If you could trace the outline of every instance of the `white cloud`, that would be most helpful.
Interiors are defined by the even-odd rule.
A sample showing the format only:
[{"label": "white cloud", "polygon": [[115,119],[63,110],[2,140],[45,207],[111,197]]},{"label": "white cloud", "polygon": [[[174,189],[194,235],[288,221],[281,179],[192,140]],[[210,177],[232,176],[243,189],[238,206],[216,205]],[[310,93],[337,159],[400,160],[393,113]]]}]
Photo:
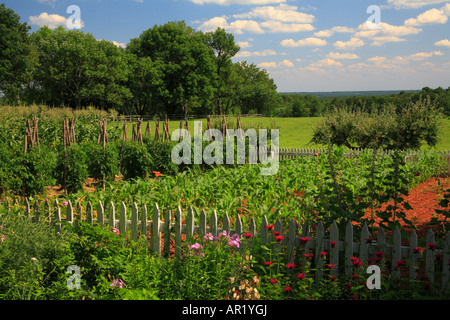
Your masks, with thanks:
[{"label": "white cloud", "polygon": [[287,1],[285,0],[189,0],[195,4],[201,4],[199,5],[208,4],[214,4],[227,6],[232,4],[251,5],[261,5],[277,3],[283,3]]},{"label": "white cloud", "polygon": [[393,62],[402,63],[408,63],[412,61],[420,61],[424,60],[433,56],[439,56],[443,55],[443,53],[439,51],[434,51],[432,52],[420,52],[403,57],[401,56],[397,56],[393,58]]},{"label": "white cloud", "polygon": [[399,9],[406,8],[419,8],[424,6],[449,2],[449,0],[388,0],[387,3],[395,8]]},{"label": "white cloud", "polygon": [[359,56],[355,54],[351,53],[344,53],[334,52],[330,52],[328,55],[329,58],[337,60],[344,59],[359,59]]},{"label": "white cloud", "polygon": [[308,37],[310,38],[303,39],[296,41],[292,39],[286,39],[282,41],[281,40],[281,45],[285,47],[298,47],[311,46],[315,47],[320,46],[324,46],[328,43],[325,40],[313,37]]},{"label": "white cloud", "polygon": [[338,41],[334,43],[334,47],[337,49],[342,50],[353,50],[357,48],[365,45],[364,41],[361,40],[361,39],[354,37],[348,41],[344,42],[345,41]]},{"label": "white cloud", "polygon": [[246,31],[253,33],[259,33],[261,34],[265,32],[261,27],[259,23],[255,21],[251,20],[237,20],[230,23],[227,29],[229,32],[233,32],[237,34],[243,34],[245,30]]},{"label": "white cloud", "polygon": [[118,47],[123,48],[125,49],[127,44],[125,43],[121,43],[114,41],[111,42]]},{"label": "white cloud", "polygon": [[329,58],[325,58],[325,59],[320,60],[310,64],[310,66],[315,67],[321,68],[322,67],[341,67],[344,65],[340,62]]},{"label": "white cloud", "polygon": [[247,18],[259,18],[265,20],[273,20],[288,23],[312,23],[315,19],[314,15],[304,13],[297,11],[298,6],[290,6],[283,4],[278,5],[280,6],[270,6],[256,7],[251,11],[247,13],[239,14],[233,16],[238,19]]},{"label": "white cloud", "polygon": [[43,4],[47,4],[52,6],[53,7],[56,1],[57,0],[38,0],[36,1]]},{"label": "white cloud", "polygon": [[331,30],[335,32],[342,33],[351,33],[355,31],[353,30],[355,29],[344,26],[336,26],[331,29]]},{"label": "white cloud", "polygon": [[283,23],[279,21],[271,20],[270,21],[266,21],[261,23],[261,27],[267,28],[269,32],[281,32],[285,33],[298,32],[311,31],[315,29],[315,27],[310,24],[305,24]]},{"label": "white cloud", "polygon": [[382,22],[380,24],[380,28],[376,30],[374,22],[365,22],[358,26],[359,31],[353,34],[354,37],[361,38],[366,38],[372,41],[372,46],[380,46],[388,42],[400,42],[407,40],[399,37],[404,36],[421,33],[422,29],[411,26],[404,26],[406,25],[397,26]]},{"label": "white cloud", "polygon": [[252,46],[252,44],[247,41],[239,41],[241,42],[237,42],[237,45],[242,49],[248,48]]},{"label": "white cloud", "polygon": [[447,6],[450,6],[450,5],[446,5],[440,9],[438,9],[434,8],[426,11],[419,15],[415,18],[411,18],[404,21],[405,26],[418,26],[434,24],[443,24],[447,23],[448,19],[448,17]]},{"label": "white cloud", "polygon": [[205,32],[209,32],[214,31],[219,27],[224,29],[228,28],[228,23],[225,17],[214,17],[202,23],[198,28],[199,29]]},{"label": "white cloud", "polygon": [[60,26],[65,26],[66,24],[67,19],[66,17],[55,14],[49,14],[45,12],[44,12],[37,16],[30,16],[29,19],[31,24],[36,25],[39,27],[47,26],[51,29],[55,29]]},{"label": "white cloud", "polygon": [[435,45],[438,46],[443,46],[450,47],[450,41],[447,39],[443,39],[445,40],[442,40],[435,42]]},{"label": "white cloud", "polygon": [[290,60],[284,60],[278,63],[276,62],[263,62],[258,64],[257,67],[264,68],[282,68],[280,67],[290,68],[294,66],[294,62],[293,64]]},{"label": "white cloud", "polygon": [[243,58],[253,56],[267,56],[276,55],[277,53],[277,52],[271,49],[265,49],[267,50],[259,51],[252,51],[254,52],[248,51],[239,51],[235,56],[235,58]]},{"label": "white cloud", "polygon": [[314,35],[316,37],[331,37],[334,33],[334,31],[330,30],[320,30],[322,31],[315,32]]}]

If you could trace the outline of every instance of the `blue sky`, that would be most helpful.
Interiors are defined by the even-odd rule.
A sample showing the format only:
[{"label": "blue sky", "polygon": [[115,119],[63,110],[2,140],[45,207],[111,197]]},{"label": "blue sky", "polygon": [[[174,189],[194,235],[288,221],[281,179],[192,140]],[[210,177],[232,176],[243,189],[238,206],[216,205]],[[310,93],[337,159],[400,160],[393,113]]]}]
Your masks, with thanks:
[{"label": "blue sky", "polygon": [[[79,6],[82,23],[81,30],[92,34],[98,39],[104,39],[122,46],[156,24],[160,25],[170,21],[183,20],[196,30],[211,31],[220,26],[233,34],[241,49],[234,61],[247,61],[267,70],[276,83],[279,92],[306,91],[399,90],[420,89],[425,86],[446,88],[450,86],[450,0],[306,0],[302,1],[280,0],[8,0],[2,2],[21,16],[21,20],[28,23],[34,32],[44,24],[52,28],[65,24],[72,13],[66,13],[69,5]],[[378,11],[367,12],[368,7],[374,5],[379,8],[379,21],[374,18],[367,20]]]}]

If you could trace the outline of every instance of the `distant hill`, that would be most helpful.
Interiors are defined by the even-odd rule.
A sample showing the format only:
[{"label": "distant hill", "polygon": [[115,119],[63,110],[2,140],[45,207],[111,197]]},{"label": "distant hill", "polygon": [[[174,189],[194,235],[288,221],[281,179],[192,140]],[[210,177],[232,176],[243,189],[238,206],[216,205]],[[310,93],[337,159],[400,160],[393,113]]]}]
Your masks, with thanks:
[{"label": "distant hill", "polygon": [[320,92],[279,92],[282,94],[290,94],[313,95],[319,97],[340,97],[361,96],[379,96],[399,94],[401,92],[420,92],[420,90],[384,90],[386,91],[378,90],[373,91],[342,91]]}]

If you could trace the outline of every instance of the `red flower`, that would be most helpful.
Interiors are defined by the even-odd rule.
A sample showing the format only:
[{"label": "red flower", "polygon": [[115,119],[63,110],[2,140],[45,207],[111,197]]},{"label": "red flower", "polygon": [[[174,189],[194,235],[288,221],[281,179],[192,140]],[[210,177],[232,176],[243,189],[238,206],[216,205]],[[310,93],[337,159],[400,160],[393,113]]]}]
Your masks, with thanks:
[{"label": "red flower", "polygon": [[286,266],[288,269],[294,269],[295,268],[295,264],[293,263],[287,263]]},{"label": "red flower", "polygon": [[267,231],[274,230],[274,225],[272,224],[270,225],[266,225],[266,229],[269,230]]},{"label": "red flower", "polygon": [[277,231],[274,231],[274,235],[276,236],[280,235],[281,232]]},{"label": "red flower", "polygon": [[418,172],[417,171],[416,176],[420,176],[420,172]]},{"label": "red flower", "polygon": [[291,290],[293,290],[291,286],[286,286],[284,289],[284,291],[289,293],[293,291]]},{"label": "red flower", "polygon": [[302,244],[304,245],[308,243],[310,239],[307,237],[303,237],[299,239]]},{"label": "red flower", "polygon": [[338,278],[335,276],[331,276],[330,279],[332,281],[334,281]]},{"label": "red flower", "polygon": [[384,252],[382,251],[376,251],[376,256],[380,258],[384,255]]},{"label": "red flower", "polygon": [[270,279],[269,280],[272,285],[274,285],[276,282],[277,284],[277,279],[272,278]]},{"label": "red flower", "polygon": [[309,253],[311,254],[304,254],[304,257],[308,259],[312,259],[313,255],[313,253]]},{"label": "red flower", "polygon": [[428,243],[427,246],[430,250],[435,250],[437,247],[438,246],[434,243]]},{"label": "red flower", "polygon": [[351,260],[354,266],[359,267],[362,265],[362,261],[358,260],[360,259],[356,257],[351,257]]},{"label": "red flower", "polygon": [[334,268],[336,266],[333,264],[327,264],[326,267],[330,269],[330,270]]},{"label": "red flower", "polygon": [[253,237],[252,233],[248,232],[243,234],[245,238],[247,238],[248,239]]},{"label": "red flower", "polygon": [[326,257],[327,253],[328,252],[320,252],[320,253],[322,257]]},{"label": "red flower", "polygon": [[330,241],[330,244],[331,248],[335,248],[336,246],[336,241]]},{"label": "red flower", "polygon": [[270,266],[274,263],[270,261],[266,261],[264,262],[266,266]]},{"label": "red flower", "polygon": [[297,275],[297,279],[303,279],[307,276],[306,275],[302,273],[298,273]]},{"label": "red flower", "polygon": [[320,156],[319,155],[317,152],[313,155],[316,157]]},{"label": "red flower", "polygon": [[400,267],[405,265],[405,261],[404,260],[400,260],[398,261],[397,262],[397,266]]},{"label": "red flower", "polygon": [[280,235],[279,236],[275,236],[275,238],[277,242],[281,242],[284,238],[284,236]]}]

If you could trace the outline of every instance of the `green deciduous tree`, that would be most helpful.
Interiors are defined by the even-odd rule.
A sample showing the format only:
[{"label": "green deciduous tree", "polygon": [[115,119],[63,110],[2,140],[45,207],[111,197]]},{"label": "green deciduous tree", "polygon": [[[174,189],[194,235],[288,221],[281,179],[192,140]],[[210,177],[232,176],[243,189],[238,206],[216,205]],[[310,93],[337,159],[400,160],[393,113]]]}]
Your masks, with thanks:
[{"label": "green deciduous tree", "polygon": [[108,41],[99,41],[91,34],[76,30],[66,31],[62,26],[53,31],[44,27],[32,34],[32,39],[37,48],[39,56],[39,63],[35,73],[33,86],[31,88],[36,101],[57,106],[65,105],[78,108],[91,104],[101,107],[117,107],[122,105],[126,99],[131,98],[130,90],[125,86],[130,72],[124,51]]},{"label": "green deciduous tree", "polygon": [[31,80],[31,73],[33,66],[33,49],[30,42],[28,31],[31,28],[25,23],[20,23],[20,17],[12,10],[8,8],[2,3],[0,6],[0,90],[5,96],[7,102],[14,105],[20,103],[20,98],[23,87]]},{"label": "green deciduous tree", "polygon": [[130,52],[141,58],[148,57],[157,65],[162,75],[161,85],[153,88],[152,95],[168,114],[187,114],[189,108],[203,108],[209,104],[213,97],[214,63],[214,53],[207,45],[207,37],[202,32],[198,32],[187,26],[183,20],[179,22],[169,22],[161,26],[156,25],[141,34],[139,40],[131,39]]}]

